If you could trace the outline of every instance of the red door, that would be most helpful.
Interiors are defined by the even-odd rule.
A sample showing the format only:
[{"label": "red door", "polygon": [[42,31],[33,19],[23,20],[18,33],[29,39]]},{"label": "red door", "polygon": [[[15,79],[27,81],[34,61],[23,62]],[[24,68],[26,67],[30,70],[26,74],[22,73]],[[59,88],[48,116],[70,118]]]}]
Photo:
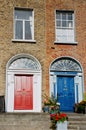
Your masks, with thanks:
[{"label": "red door", "polygon": [[33,108],[33,75],[15,75],[15,84],[14,99],[14,109],[17,110],[32,110]]}]

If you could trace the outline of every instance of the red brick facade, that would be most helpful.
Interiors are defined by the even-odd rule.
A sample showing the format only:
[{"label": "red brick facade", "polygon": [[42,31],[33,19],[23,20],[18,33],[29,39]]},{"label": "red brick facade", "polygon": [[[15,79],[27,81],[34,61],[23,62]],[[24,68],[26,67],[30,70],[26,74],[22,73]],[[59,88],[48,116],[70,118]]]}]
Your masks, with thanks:
[{"label": "red brick facade", "polygon": [[[85,92],[86,90],[86,53],[85,55],[86,49],[86,17],[85,19],[86,12],[85,7],[86,9],[86,1],[84,0],[52,0],[47,0],[46,3],[46,34],[45,33],[46,39],[46,54],[47,52],[46,59],[46,65],[47,71],[46,75],[47,91],[49,90],[49,69],[50,65],[54,60],[54,59],[65,56],[71,57],[79,61],[82,66],[84,75],[84,82]],[[70,11],[70,10],[74,11],[75,17],[75,36],[76,42],[78,42],[79,43],[75,45],[68,43],[70,44],[56,44],[54,43],[55,39],[55,14],[56,10],[65,10]]]},{"label": "red brick facade", "polygon": [[[52,62],[56,59],[63,57],[69,57],[75,59],[82,66],[83,72],[83,86],[85,93],[86,91],[86,0],[1,0],[0,3],[0,73],[0,95],[6,95],[6,87],[9,83],[10,82],[6,83],[7,79],[6,70],[6,66],[9,60],[19,54],[30,55],[36,58],[39,62],[41,66],[41,82],[41,91],[50,94],[50,66]],[[25,8],[29,9],[33,9],[34,13],[34,38],[35,42],[30,41],[26,43],[25,41],[21,42],[17,41],[15,42],[11,39],[14,39],[14,13],[15,7],[24,9]],[[65,11],[74,11],[74,15],[75,19],[74,18],[75,26],[75,42],[77,42],[77,44],[65,43],[64,44],[60,43],[55,43],[56,38],[55,29],[55,18],[56,10]],[[9,110],[10,112],[10,108],[9,106]]]}]

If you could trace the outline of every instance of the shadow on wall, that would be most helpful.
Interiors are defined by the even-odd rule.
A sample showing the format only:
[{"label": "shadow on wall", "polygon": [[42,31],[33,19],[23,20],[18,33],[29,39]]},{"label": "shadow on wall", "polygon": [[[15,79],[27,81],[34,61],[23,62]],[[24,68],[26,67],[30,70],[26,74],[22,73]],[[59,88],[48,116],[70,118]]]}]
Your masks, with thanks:
[{"label": "shadow on wall", "polygon": [[5,112],[5,100],[4,96],[0,96],[0,112]]}]

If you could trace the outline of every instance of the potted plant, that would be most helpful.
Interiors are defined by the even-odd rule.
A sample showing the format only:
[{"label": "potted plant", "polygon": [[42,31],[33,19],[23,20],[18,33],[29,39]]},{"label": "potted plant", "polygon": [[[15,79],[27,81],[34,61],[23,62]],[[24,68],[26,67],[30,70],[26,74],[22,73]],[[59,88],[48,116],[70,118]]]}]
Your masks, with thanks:
[{"label": "potted plant", "polygon": [[67,115],[64,113],[63,113],[57,112],[59,113],[50,114],[51,124],[50,128],[54,130],[63,130],[64,127],[64,130],[67,130],[67,126],[68,122],[67,124],[68,119]]},{"label": "potted plant", "polygon": [[54,113],[57,111],[59,111],[60,107],[60,105],[61,104],[57,103],[57,98],[56,98],[52,95],[53,96],[49,97],[46,95],[44,95],[43,108],[44,113],[45,112]]},{"label": "potted plant", "polygon": [[76,103],[74,109],[75,107],[75,112],[80,113],[81,113],[85,114],[86,112],[86,101],[84,100],[80,101],[82,102]]},{"label": "potted plant", "polygon": [[43,112],[49,112],[50,100],[50,98],[46,95],[44,95],[43,106],[42,110],[43,108]]}]

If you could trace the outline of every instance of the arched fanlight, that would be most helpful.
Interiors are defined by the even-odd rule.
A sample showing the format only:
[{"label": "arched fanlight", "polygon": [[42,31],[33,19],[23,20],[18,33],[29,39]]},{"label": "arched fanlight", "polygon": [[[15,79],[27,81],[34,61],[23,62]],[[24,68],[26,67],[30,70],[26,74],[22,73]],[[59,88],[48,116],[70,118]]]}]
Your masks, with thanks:
[{"label": "arched fanlight", "polygon": [[81,66],[74,60],[70,58],[68,58],[64,57],[66,58],[61,58],[56,60],[51,64],[50,71],[82,71]]}]

